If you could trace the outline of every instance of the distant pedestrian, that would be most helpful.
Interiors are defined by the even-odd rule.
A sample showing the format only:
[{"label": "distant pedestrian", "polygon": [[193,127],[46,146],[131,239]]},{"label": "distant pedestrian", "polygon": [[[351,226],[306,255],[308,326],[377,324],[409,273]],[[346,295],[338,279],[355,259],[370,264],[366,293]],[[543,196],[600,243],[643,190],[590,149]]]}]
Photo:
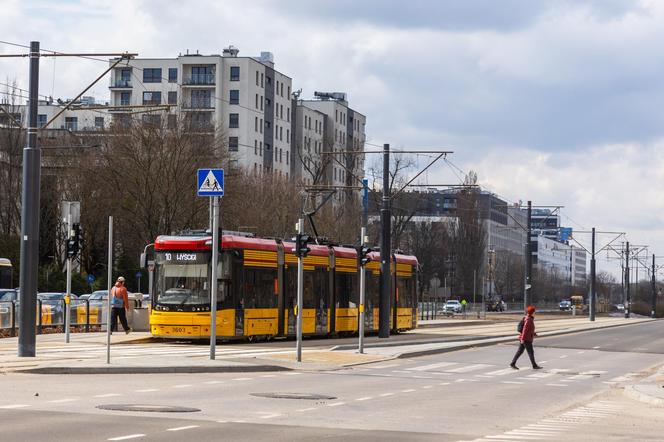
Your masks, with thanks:
[{"label": "distant pedestrian", "polygon": [[534,370],[543,368],[537,364],[534,355],[533,342],[535,335],[536,337],[534,320],[535,306],[529,305],[526,310],[526,315],[523,319],[523,325],[519,337],[520,345],[510,365],[511,368],[518,369],[516,362],[526,349]]},{"label": "distant pedestrian", "polygon": [[126,334],[129,334],[131,330],[127,322],[126,312],[129,308],[128,293],[124,285],[125,279],[124,277],[120,276],[112,289],[110,294],[112,307],[111,312],[111,332],[117,331],[117,322],[118,316]]}]

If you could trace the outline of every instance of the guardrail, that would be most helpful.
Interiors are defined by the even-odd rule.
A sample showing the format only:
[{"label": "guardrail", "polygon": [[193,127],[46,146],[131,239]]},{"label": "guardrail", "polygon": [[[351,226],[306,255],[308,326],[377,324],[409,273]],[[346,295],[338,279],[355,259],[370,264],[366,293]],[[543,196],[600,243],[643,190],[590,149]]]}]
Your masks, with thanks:
[{"label": "guardrail", "polygon": [[[66,310],[70,316],[70,325],[72,330],[90,332],[92,328],[105,326],[107,315],[107,302],[91,302],[87,300],[72,300],[68,306],[63,300],[51,301],[45,301],[37,299],[37,316],[36,320],[37,334],[43,334],[45,329],[64,330]],[[15,301],[1,301],[0,306],[0,331],[13,337],[17,335],[18,325],[19,303]],[[134,309],[148,308],[142,306],[141,302],[133,299]]]},{"label": "guardrail", "polygon": [[[421,301],[418,303],[419,317],[420,320],[425,320],[442,319],[452,317],[456,315],[477,316],[482,312],[489,313],[496,313],[486,308],[483,311],[482,303],[467,303],[465,309],[460,312],[445,312],[443,307],[446,301],[441,300],[437,301]],[[559,311],[558,303],[543,303],[537,305],[537,310],[542,311]],[[523,312],[523,302],[517,303],[506,303],[506,312],[511,312],[518,313]]]}]

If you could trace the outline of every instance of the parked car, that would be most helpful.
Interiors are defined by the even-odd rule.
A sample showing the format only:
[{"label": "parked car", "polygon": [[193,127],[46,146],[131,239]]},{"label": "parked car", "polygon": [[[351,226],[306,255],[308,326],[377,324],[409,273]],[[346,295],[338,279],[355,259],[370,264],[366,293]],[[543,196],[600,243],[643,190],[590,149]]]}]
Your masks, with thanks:
[{"label": "parked car", "polygon": [[0,302],[4,302],[17,301],[18,299],[18,295],[19,295],[17,291],[13,289],[0,289]]},{"label": "parked car", "polygon": [[563,299],[559,304],[559,309],[562,311],[567,311],[571,309],[571,301],[568,299]]},{"label": "parked car", "polygon": [[443,307],[443,311],[447,314],[460,313],[462,312],[463,307],[459,300],[448,300]]},{"label": "parked car", "polygon": [[83,294],[78,297],[79,300],[83,301],[87,299],[92,295],[90,294]]},{"label": "parked car", "polygon": [[99,306],[106,305],[108,298],[108,290],[97,290],[99,291],[94,291],[89,297],[88,299],[91,305]]},{"label": "parked car", "polygon": [[620,303],[621,304],[615,304],[613,308],[619,312],[623,312],[625,311],[625,307],[624,304]]}]

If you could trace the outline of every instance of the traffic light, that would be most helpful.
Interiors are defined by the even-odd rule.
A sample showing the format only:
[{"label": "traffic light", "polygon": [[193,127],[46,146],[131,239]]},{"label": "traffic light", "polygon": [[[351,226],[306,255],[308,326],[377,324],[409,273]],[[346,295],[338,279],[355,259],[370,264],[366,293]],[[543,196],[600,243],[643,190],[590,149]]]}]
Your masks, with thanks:
[{"label": "traffic light", "polygon": [[357,248],[358,258],[359,265],[363,267],[364,266],[369,262],[371,261],[371,259],[369,255],[372,251],[372,249],[364,245],[362,245]]},{"label": "traffic light", "polygon": [[74,224],[73,227],[74,234],[66,240],[66,244],[67,258],[71,259],[75,258],[79,251],[81,238],[80,235],[80,224]]},{"label": "traffic light", "polygon": [[311,238],[309,235],[298,233],[295,239],[296,245],[294,251],[297,256],[302,258],[306,257],[309,252],[310,252],[310,248],[308,247],[308,243],[311,242]]}]

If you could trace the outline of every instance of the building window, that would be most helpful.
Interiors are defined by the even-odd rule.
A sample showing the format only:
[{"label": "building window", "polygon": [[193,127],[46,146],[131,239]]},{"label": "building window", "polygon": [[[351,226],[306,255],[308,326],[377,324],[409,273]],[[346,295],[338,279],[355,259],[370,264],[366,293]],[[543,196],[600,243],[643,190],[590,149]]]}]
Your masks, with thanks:
[{"label": "building window", "polygon": [[258,153],[258,141],[256,140],[254,140],[254,155],[257,155]]},{"label": "building window", "polygon": [[77,117],[66,117],[65,120],[65,129],[69,130],[74,131],[78,130],[78,126]]},{"label": "building window", "polygon": [[283,127],[280,127],[279,130],[279,134],[280,132],[279,137],[280,141],[283,141]]},{"label": "building window", "polygon": [[121,92],[120,97],[120,105],[122,106],[126,106],[130,105],[131,92]]},{"label": "building window", "polygon": [[229,141],[228,143],[229,147],[229,151],[236,152],[238,151],[239,142],[239,138],[237,137],[229,137]]},{"label": "building window", "polygon": [[290,122],[290,108],[287,108],[287,121]]},{"label": "building window", "polygon": [[144,114],[142,118],[144,124],[154,126],[160,126],[161,124],[161,117],[160,115],[148,114]]},{"label": "building window", "polygon": [[258,109],[259,109],[259,96],[257,93],[255,96],[255,108]]},{"label": "building window", "polygon": [[162,79],[162,72],[161,68],[147,68],[143,70],[143,83],[160,83]]},{"label": "building window", "polygon": [[177,103],[177,92],[175,91],[169,91],[168,94],[168,104],[176,105]]},{"label": "building window", "polygon": [[263,106],[264,100],[263,96],[261,96],[260,101],[260,110],[263,110]]},{"label": "building window", "polygon": [[262,156],[263,154],[263,143],[261,140],[259,143],[259,156]]},{"label": "building window", "polygon": [[104,128],[104,117],[95,117],[95,128],[99,130],[103,130]]},{"label": "building window", "polygon": [[257,86],[261,85],[259,83],[259,71],[256,71],[256,86]]},{"label": "building window", "polygon": [[279,105],[280,107],[280,118],[284,119],[283,118],[283,105]]},{"label": "building window", "polygon": [[279,162],[283,162],[283,158],[282,153],[283,155],[283,151],[280,147],[279,152]]},{"label": "building window", "polygon": [[286,141],[289,145],[290,143],[290,132],[288,128],[286,131]]},{"label": "building window", "polygon": [[229,103],[232,104],[239,104],[239,90],[230,90],[229,92],[230,94],[229,99]]},{"label": "building window", "polygon": [[255,132],[258,132],[258,117],[255,117]]},{"label": "building window", "polygon": [[270,107],[271,105],[271,101],[270,99],[266,97],[265,100],[265,105],[266,107]]},{"label": "building window", "polygon": [[175,129],[177,125],[177,115],[175,114],[168,114],[167,119],[167,125],[168,129]]},{"label": "building window", "polygon": [[230,69],[230,81],[239,81],[240,79],[240,67],[238,66],[231,66]]},{"label": "building window", "polygon": [[229,128],[239,128],[239,114],[235,113],[231,113],[230,115],[229,113]]},{"label": "building window", "polygon": [[289,162],[289,151],[287,151],[286,158],[286,163],[288,166]]},{"label": "building window", "polygon": [[280,94],[279,93],[279,82],[280,81],[276,80],[276,95]]},{"label": "building window", "polygon": [[178,69],[176,68],[169,68],[168,71],[168,82],[171,83],[176,83],[177,81]]},{"label": "building window", "polygon": [[272,77],[267,76],[266,79],[266,83],[269,85],[273,84],[272,83]]},{"label": "building window", "polygon": [[157,105],[161,104],[161,92],[149,91],[151,92],[143,92],[143,105]]},{"label": "building window", "polygon": [[260,86],[263,87],[264,87],[264,75],[262,72],[260,75]]},{"label": "building window", "polygon": [[263,133],[263,120],[261,117],[259,126],[260,132],[261,133]]},{"label": "building window", "polygon": [[45,114],[39,114],[38,117],[38,127],[41,128],[45,126],[47,122],[47,115]]},{"label": "building window", "polygon": [[273,124],[269,121],[265,121],[265,128],[267,129],[271,129],[272,125]]},{"label": "building window", "polygon": [[191,99],[190,108],[212,108],[211,95],[211,90],[197,90],[191,90]]},{"label": "building window", "polygon": [[291,93],[291,89],[289,85],[287,88],[287,90],[288,94],[287,94],[290,99]]}]

